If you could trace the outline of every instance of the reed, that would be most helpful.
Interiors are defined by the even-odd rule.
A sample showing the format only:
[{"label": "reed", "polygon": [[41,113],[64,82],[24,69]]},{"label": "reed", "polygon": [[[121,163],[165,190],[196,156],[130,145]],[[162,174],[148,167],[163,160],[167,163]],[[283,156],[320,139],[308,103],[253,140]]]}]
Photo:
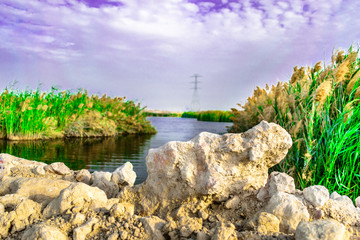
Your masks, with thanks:
[{"label": "reed", "polygon": [[358,57],[358,51],[351,47],[346,54],[342,51],[335,52],[332,58],[332,63],[323,68],[319,62],[312,68],[308,67],[294,68],[294,73],[288,83],[279,83],[275,86],[255,89],[253,96],[248,98],[247,102],[238,109],[232,109],[234,123],[229,132],[243,132],[264,120],[277,123],[283,127],[291,134],[293,141],[293,146],[284,160],[270,170],[274,170],[286,172],[294,177],[296,185],[301,189],[311,185],[320,184],[328,188],[330,192],[336,191],[340,194],[349,196],[354,200],[360,193],[360,144],[360,108],[359,104],[360,98],[360,61]]},{"label": "reed", "polygon": [[203,121],[222,122],[232,122],[232,119],[230,119],[234,116],[231,111],[211,110],[207,111],[193,112],[184,112],[181,117],[184,118],[195,118],[199,121]]},{"label": "reed", "polygon": [[113,98],[105,96],[99,97],[96,95],[89,95],[87,91],[80,91],[73,93],[69,91],[60,91],[53,86],[49,92],[41,92],[39,89],[35,91],[25,90],[16,90],[9,88],[5,89],[0,95],[0,137],[9,140],[24,140],[69,137],[93,137],[152,133],[156,132],[147,119],[140,104],[117,97]]}]

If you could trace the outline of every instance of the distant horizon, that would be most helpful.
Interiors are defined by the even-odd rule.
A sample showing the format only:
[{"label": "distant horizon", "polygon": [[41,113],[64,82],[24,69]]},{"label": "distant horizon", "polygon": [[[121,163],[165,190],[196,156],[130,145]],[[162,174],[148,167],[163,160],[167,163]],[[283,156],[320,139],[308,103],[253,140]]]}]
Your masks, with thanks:
[{"label": "distant horizon", "polygon": [[346,50],[354,43],[356,48],[360,40],[360,20],[357,16],[360,11],[360,3],[347,0],[312,1],[306,0],[280,0],[274,1],[256,0],[159,0],[155,2],[142,0],[45,0],[2,0],[0,4],[0,88],[4,89],[10,82],[19,81],[16,87],[24,89],[28,86],[32,89],[36,89],[38,83],[43,83],[42,89],[47,91],[52,86],[58,86],[63,90],[82,88],[98,95],[124,96],[152,109],[178,111],[184,111],[190,107],[193,93],[192,75],[196,73],[202,75],[199,92],[201,110],[229,110],[245,103],[247,98],[251,96],[256,86],[274,85],[279,81],[288,81],[295,66],[312,66],[320,60],[328,64],[331,60],[332,52],[338,48]]}]

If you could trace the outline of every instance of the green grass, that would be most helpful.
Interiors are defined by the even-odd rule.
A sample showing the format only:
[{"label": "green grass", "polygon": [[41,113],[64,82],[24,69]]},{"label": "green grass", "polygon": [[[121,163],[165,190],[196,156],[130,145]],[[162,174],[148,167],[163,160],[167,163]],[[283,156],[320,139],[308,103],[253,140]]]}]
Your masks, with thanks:
[{"label": "green grass", "polygon": [[160,112],[147,112],[149,111],[145,112],[146,116],[153,117],[181,117],[182,115],[182,113],[165,112],[164,113]]},{"label": "green grass", "polygon": [[234,114],[233,125],[229,132],[243,132],[263,120],[276,123],[282,126],[291,134],[293,141],[293,146],[283,161],[271,169],[286,172],[294,177],[296,185],[301,189],[313,185],[320,184],[328,188],[330,192],[336,191],[340,194],[349,196],[354,200],[360,193],[360,108],[359,104],[360,90],[360,61],[358,57],[358,52],[350,48],[347,54],[338,51],[332,58],[332,63],[323,67],[319,62],[312,68],[294,68],[294,73],[288,83],[279,83],[275,86],[255,89],[253,97],[249,97],[247,102],[240,110],[232,109]]},{"label": "green grass", "polygon": [[184,118],[195,118],[199,121],[203,121],[222,122],[232,122],[231,118],[234,116],[231,111],[230,111],[210,110],[209,111],[191,112],[184,112],[181,117]]},{"label": "green grass", "polygon": [[197,118],[199,114],[198,112],[187,111],[189,112],[182,112],[184,113],[180,116],[183,118]]},{"label": "green grass", "polygon": [[113,98],[104,95],[100,97],[96,95],[90,95],[85,91],[79,91],[75,93],[68,91],[61,92],[54,88],[48,92],[21,90],[6,89],[0,95],[0,138],[13,140],[37,139],[71,137],[92,137],[154,133],[156,132],[147,119],[140,104],[117,97]]}]

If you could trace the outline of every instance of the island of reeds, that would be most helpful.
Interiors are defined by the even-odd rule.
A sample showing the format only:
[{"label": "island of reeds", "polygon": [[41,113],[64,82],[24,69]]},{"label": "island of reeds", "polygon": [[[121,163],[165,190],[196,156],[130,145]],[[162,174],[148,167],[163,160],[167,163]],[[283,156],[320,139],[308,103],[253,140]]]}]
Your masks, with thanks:
[{"label": "island of reeds", "polygon": [[0,95],[0,138],[10,140],[21,140],[44,139],[71,137],[98,137],[115,136],[133,134],[151,134],[157,131],[152,127],[139,103],[119,97],[111,97],[104,95],[100,97],[96,95],[89,95],[87,91],[79,91],[74,93],[70,91],[60,91],[53,87],[49,92],[22,90],[15,90],[5,89]]},{"label": "island of reeds", "polygon": [[230,111],[212,110],[208,110],[210,111],[202,111],[196,112],[190,111],[182,113],[181,117],[184,118],[195,118],[199,121],[203,121],[222,122],[232,122],[233,113]]},{"label": "island of reeds", "polygon": [[234,123],[230,131],[234,133],[241,132],[249,129],[263,120],[279,124],[291,134],[293,141],[293,146],[284,160],[271,170],[284,171],[295,178],[297,187],[302,189],[311,185],[323,185],[331,192],[336,191],[340,194],[349,196],[354,200],[360,193],[360,94],[360,61],[358,57],[358,52],[350,48],[348,52],[338,51],[333,55],[331,63],[327,65],[320,62],[316,63],[314,67],[295,67],[290,81],[285,83],[279,82],[275,87],[266,85],[265,89],[258,87],[244,105],[239,105],[241,109],[232,109]]}]

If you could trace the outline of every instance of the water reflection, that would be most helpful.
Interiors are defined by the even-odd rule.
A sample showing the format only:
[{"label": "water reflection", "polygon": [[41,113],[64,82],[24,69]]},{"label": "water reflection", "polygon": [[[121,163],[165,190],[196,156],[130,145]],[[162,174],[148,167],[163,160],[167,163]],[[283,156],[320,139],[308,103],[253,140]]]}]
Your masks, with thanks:
[{"label": "water reflection", "polygon": [[226,133],[226,126],[232,125],[228,123],[200,122],[193,119],[169,118],[154,117],[149,118],[158,131],[157,135],[129,136],[116,138],[68,139],[33,141],[21,141],[19,142],[0,140],[0,152],[7,153],[20,157],[31,160],[41,161],[49,164],[53,162],[63,162],[73,170],[88,169],[91,171],[113,171],[118,167],[127,161],[131,162],[137,175],[136,183],[141,183],[146,179],[147,175],[145,159],[149,149],[161,146],[167,142],[175,140],[180,141],[188,141],[202,131],[207,131],[215,133]]}]

